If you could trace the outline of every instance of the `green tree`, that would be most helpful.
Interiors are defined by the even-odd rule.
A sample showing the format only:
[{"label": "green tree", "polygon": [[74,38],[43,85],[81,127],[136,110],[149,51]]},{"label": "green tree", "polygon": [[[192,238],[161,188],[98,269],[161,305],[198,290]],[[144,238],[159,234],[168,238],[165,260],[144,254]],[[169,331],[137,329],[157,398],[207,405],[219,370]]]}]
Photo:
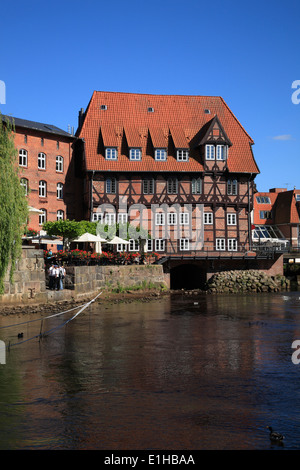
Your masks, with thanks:
[{"label": "green tree", "polygon": [[151,238],[149,234],[148,230],[142,227],[133,225],[128,222],[126,223],[118,223],[110,225],[102,224],[99,222],[96,228],[96,233],[102,237],[110,240],[114,237],[117,236],[125,240],[134,239],[145,240]]},{"label": "green tree", "polygon": [[13,125],[7,119],[4,123],[0,113],[0,294],[4,293],[4,279],[10,265],[10,281],[13,282],[13,275],[15,270],[16,262],[20,257],[22,252],[22,238],[28,219],[28,204],[24,189],[20,183],[20,177],[18,163],[18,155],[14,143]]},{"label": "green tree", "polygon": [[48,235],[59,236],[63,237],[63,245],[68,249],[70,241],[75,238],[81,235],[85,232],[85,225],[80,222],[73,220],[66,219],[66,220],[53,221],[49,221],[44,223],[43,228],[47,233]]}]

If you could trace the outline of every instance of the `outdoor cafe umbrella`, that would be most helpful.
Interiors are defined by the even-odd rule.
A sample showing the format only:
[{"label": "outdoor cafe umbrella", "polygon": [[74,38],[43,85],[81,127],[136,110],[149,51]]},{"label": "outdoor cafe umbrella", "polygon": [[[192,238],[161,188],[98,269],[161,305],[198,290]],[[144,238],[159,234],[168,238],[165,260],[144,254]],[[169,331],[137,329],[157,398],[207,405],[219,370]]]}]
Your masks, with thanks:
[{"label": "outdoor cafe umbrella", "polygon": [[31,206],[28,206],[28,211],[32,213],[44,214],[43,213],[43,211],[39,209],[37,209]]},{"label": "outdoor cafe umbrella", "polygon": [[117,236],[114,236],[112,240],[108,241],[105,242],[108,244],[124,244],[128,245],[129,243],[129,241],[123,239]]},{"label": "outdoor cafe umbrella", "polygon": [[95,235],[91,234],[87,232],[85,233],[76,239],[75,239],[71,241],[79,243],[82,242],[86,242],[95,243],[95,250],[97,253],[101,253],[102,252],[101,247],[101,243],[105,243],[108,241],[104,239],[97,235]]}]

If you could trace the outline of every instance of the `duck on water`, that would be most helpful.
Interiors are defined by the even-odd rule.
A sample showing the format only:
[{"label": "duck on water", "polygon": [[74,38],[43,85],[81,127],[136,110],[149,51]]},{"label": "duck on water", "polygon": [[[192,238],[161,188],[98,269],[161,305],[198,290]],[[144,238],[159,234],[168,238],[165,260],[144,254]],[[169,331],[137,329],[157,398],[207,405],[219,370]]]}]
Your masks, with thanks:
[{"label": "duck on water", "polygon": [[273,431],[273,428],[269,426],[267,426],[270,432],[269,436],[271,441],[273,442],[282,443],[284,436],[281,434],[275,431]]}]

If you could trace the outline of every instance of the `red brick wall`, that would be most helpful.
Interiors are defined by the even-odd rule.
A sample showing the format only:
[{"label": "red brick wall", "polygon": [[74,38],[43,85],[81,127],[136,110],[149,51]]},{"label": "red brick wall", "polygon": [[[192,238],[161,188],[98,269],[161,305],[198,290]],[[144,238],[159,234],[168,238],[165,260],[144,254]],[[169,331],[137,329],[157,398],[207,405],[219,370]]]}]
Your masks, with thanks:
[{"label": "red brick wall", "polygon": [[[64,213],[64,218],[67,218],[67,210],[65,198],[61,199],[57,199],[57,183],[65,183],[65,179],[72,156],[72,148],[71,150],[72,139],[64,136],[50,134],[23,128],[16,128],[15,139],[15,145],[18,151],[21,149],[27,150],[27,167],[20,167],[20,177],[25,178],[29,181],[29,186],[28,203],[36,209],[47,209],[47,221],[53,221],[57,220],[57,211],[61,209]],[[28,226],[38,231],[43,228],[39,223],[39,215],[31,212]],[[39,197],[39,181],[43,180],[47,182],[47,197]],[[46,169],[38,169],[38,154],[43,152],[46,156]],[[56,171],[56,157],[58,154],[64,158],[63,172]],[[25,136],[27,136],[27,142],[25,142]],[[41,141],[43,137],[43,146]],[[57,149],[57,141],[59,145]]]}]

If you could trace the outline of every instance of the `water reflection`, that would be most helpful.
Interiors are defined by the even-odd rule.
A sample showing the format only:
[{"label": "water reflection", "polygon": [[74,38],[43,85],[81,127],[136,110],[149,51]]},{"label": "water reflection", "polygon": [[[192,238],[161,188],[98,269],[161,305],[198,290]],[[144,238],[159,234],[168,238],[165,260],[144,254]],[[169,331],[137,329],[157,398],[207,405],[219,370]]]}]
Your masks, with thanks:
[{"label": "water reflection", "polygon": [[[28,341],[14,347],[7,353],[6,364],[0,364],[0,449],[270,449],[266,426],[271,425],[286,435],[285,448],[299,448],[299,367],[291,362],[291,343],[300,338],[299,319],[300,305],[299,292],[284,294],[184,297],[176,296],[147,303],[116,304],[95,304],[67,325],[41,341]],[[19,328],[0,329],[0,340],[16,342]],[[24,339],[34,336],[41,329],[39,322],[23,326]],[[19,321],[14,317],[0,317],[0,326]],[[52,318],[47,325],[47,329],[55,327],[66,319]]]}]

